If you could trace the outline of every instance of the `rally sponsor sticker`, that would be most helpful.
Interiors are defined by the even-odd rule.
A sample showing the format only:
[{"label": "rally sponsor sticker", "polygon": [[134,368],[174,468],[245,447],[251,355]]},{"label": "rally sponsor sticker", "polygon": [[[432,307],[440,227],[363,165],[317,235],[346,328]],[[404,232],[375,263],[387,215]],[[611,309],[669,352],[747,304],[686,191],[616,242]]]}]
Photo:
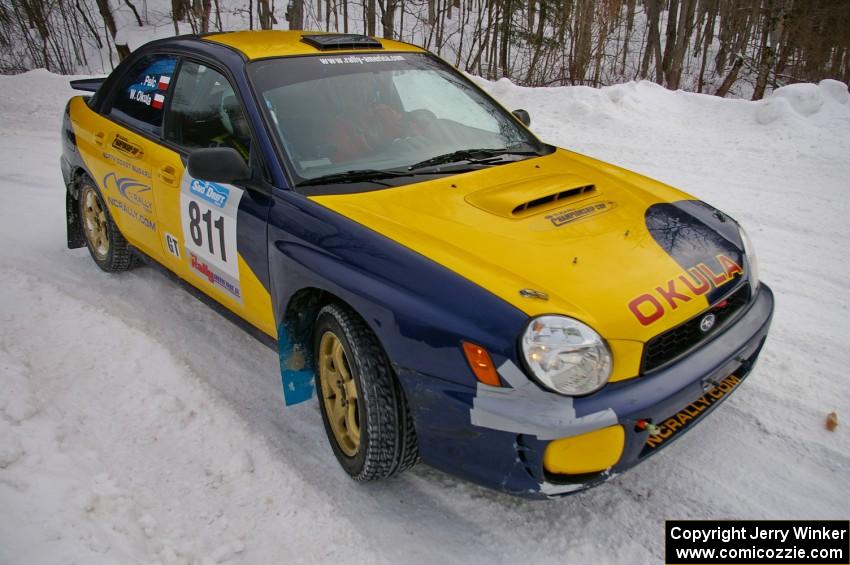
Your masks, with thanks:
[{"label": "rally sponsor sticker", "polygon": [[105,175],[102,185],[106,199],[112,210],[118,209],[128,218],[140,224],[148,230],[156,231],[156,224],[150,186],[142,183],[133,178],[127,177],[118,177],[114,172],[110,172]]},{"label": "rally sponsor sticker", "polygon": [[742,382],[742,378],[732,374],[723,379],[719,383],[693,402],[683,408],[678,412],[655,426],[653,432],[649,435],[642,451],[641,456],[660,447],[680,432],[684,430],[700,418],[703,413],[731,392]]},{"label": "rally sponsor sticker", "polygon": [[234,300],[241,303],[242,297],[237,256],[237,246],[236,225],[239,203],[243,194],[242,190],[235,186],[205,181],[191,177],[188,173],[184,173],[181,183],[180,205],[183,236],[183,245],[187,262],[192,273]]},{"label": "rally sponsor sticker", "polygon": [[322,65],[361,65],[377,63],[384,63],[404,61],[405,57],[401,55],[351,55],[347,56],[326,58],[319,58]]}]

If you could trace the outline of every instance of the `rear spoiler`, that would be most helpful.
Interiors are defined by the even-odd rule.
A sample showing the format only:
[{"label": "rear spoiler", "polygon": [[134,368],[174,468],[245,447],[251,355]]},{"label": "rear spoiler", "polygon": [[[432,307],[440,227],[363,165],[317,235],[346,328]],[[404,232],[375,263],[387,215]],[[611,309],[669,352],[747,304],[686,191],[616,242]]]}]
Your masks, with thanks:
[{"label": "rear spoiler", "polygon": [[70,85],[73,89],[83,91],[95,93],[106,79],[105,77],[103,78],[79,79],[70,81]]}]

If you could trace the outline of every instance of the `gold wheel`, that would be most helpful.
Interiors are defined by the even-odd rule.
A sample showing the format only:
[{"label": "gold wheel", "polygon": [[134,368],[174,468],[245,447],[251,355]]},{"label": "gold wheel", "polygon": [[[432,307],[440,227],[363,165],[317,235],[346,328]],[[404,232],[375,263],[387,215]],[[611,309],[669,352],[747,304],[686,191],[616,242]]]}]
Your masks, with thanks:
[{"label": "gold wheel", "polygon": [[360,427],[356,383],[351,373],[342,342],[332,331],[326,331],[322,336],[319,347],[319,375],[321,383],[322,399],[329,423],[338,446],[346,456],[353,457],[358,452],[360,445]]},{"label": "gold wheel", "polygon": [[82,214],[83,226],[86,238],[97,257],[102,260],[106,259],[109,251],[109,241],[106,214],[94,190],[90,188],[86,188],[83,194],[83,199]]}]

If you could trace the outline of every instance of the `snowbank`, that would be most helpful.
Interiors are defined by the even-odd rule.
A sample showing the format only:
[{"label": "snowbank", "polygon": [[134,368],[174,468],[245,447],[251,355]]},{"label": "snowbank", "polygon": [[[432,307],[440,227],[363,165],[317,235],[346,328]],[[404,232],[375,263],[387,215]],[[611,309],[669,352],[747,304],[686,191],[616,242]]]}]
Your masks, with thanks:
[{"label": "snowbank", "polygon": [[0,403],[0,563],[264,563],[298,561],[381,562],[507,562],[656,563],[661,561],[664,518],[846,518],[850,484],[850,435],[844,425],[831,434],[822,427],[827,411],[850,414],[845,373],[850,362],[846,243],[849,239],[850,106],[845,86],[831,81],[786,87],[758,104],[669,91],[649,83],[632,83],[596,90],[585,88],[526,89],[505,82],[481,83],[508,107],[529,109],[533,129],[548,141],[658,177],[728,211],[747,226],[759,252],[762,276],[778,294],[774,328],[753,377],[714,415],[664,453],[600,488],[551,504],[530,503],[495,494],[422,467],[383,485],[352,484],[338,467],[325,440],[316,404],[283,409],[275,355],[149,268],[114,277],[99,272],[83,250],[65,250],[63,186],[57,164],[62,107],[71,93],[66,78],[35,72],[0,79]]}]

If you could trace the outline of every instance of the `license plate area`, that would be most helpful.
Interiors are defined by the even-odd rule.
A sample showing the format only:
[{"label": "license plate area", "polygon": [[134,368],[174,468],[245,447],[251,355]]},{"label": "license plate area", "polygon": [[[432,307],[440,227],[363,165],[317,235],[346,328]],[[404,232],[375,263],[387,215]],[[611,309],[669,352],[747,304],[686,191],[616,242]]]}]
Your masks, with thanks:
[{"label": "license plate area", "polygon": [[709,387],[704,394],[674,414],[655,424],[653,431],[649,434],[640,454],[641,458],[668,444],[673,439],[699,420],[715,405],[731,393],[744,379],[734,373],[720,380],[716,384],[705,381],[703,385]]}]

